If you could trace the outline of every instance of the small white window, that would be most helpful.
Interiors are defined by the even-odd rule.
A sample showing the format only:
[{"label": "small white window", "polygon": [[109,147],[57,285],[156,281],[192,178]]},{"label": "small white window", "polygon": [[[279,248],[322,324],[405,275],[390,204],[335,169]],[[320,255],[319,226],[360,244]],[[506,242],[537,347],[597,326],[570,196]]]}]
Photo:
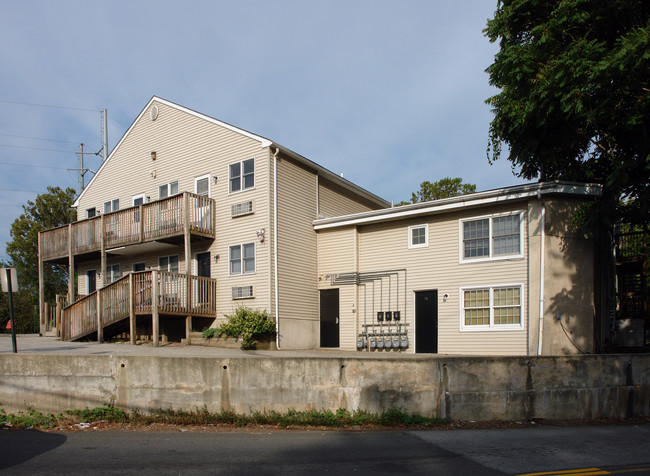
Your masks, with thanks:
[{"label": "small white window", "polygon": [[203,196],[210,196],[210,185],[209,174],[204,176],[195,178],[195,194]]},{"label": "small white window", "polygon": [[173,255],[169,256],[159,257],[159,270],[166,271],[175,273],[179,273],[179,255]]},{"label": "small white window", "polygon": [[96,209],[97,208],[94,207],[86,209],[86,218],[91,218],[96,216]]},{"label": "small white window", "polygon": [[132,197],[132,202],[133,206],[138,206],[144,204],[144,200],[145,196],[144,194],[140,194]]},{"label": "small white window", "polygon": [[514,285],[504,285],[469,288],[461,288],[460,292],[461,298],[461,330],[519,330],[523,328],[523,285],[518,284]]},{"label": "small white window", "polygon": [[255,273],[255,243],[249,243],[245,244],[230,246],[229,251],[229,275],[235,275],[248,274]]},{"label": "small white window", "polygon": [[178,194],[178,180],[170,183],[159,186],[159,199],[162,199]]},{"label": "small white window", "polygon": [[518,258],[523,256],[523,212],[512,213],[460,220],[460,262],[470,262],[500,259]]},{"label": "small white window", "polygon": [[135,272],[145,271],[146,267],[146,263],[145,262],[141,262],[139,263],[133,263],[132,267],[132,271]]},{"label": "small white window", "polygon": [[119,199],[114,199],[111,201],[104,202],[104,212],[105,214],[117,211],[119,210]]},{"label": "small white window", "polygon": [[114,264],[112,265],[108,265],[106,268],[106,282],[109,284],[117,280],[121,277],[120,265],[118,264]]},{"label": "small white window", "polygon": [[410,249],[417,248],[428,247],[428,227],[425,223],[425,225],[421,225],[411,226],[408,228],[409,232],[409,242],[408,246]]},{"label": "small white window", "polygon": [[229,190],[231,193],[254,188],[254,159],[249,159],[229,165]]}]

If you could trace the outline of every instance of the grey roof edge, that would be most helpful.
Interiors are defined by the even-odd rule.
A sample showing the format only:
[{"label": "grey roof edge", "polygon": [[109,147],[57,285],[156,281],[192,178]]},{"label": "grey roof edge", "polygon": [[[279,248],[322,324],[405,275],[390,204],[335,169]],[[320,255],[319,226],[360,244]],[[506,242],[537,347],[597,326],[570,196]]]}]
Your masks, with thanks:
[{"label": "grey roof edge", "polygon": [[562,181],[550,181],[499,188],[470,194],[379,210],[316,220],[312,223],[315,230],[363,224],[367,224],[451,211],[466,207],[497,203],[544,195],[551,195],[555,194],[572,196],[597,197],[602,196],[602,186],[599,184]]}]

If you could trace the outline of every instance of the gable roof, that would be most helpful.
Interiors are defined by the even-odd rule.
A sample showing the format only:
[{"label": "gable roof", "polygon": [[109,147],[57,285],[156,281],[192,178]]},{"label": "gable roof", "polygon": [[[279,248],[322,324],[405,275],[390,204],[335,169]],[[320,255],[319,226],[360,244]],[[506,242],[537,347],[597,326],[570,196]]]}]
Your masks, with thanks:
[{"label": "gable roof", "polygon": [[542,195],[558,195],[589,197],[599,197],[602,193],[602,186],[598,184],[591,184],[557,181],[528,184],[502,188],[425,202],[331,218],[315,220],[313,224],[315,230],[319,230],[354,225],[368,224],[442,213],[469,207],[494,204],[534,197],[541,198]]},{"label": "gable roof", "polygon": [[274,147],[291,158],[314,170],[319,174],[347,189],[381,206],[386,207],[390,205],[389,202],[349,181],[325,168],[285,147],[282,146],[271,140],[206,115],[156,96],[153,96],[127,130],[113,149],[106,160],[102,164],[88,184],[74,202],[72,206],[77,208],[81,199],[92,185],[95,179],[102,171],[137,123],[155,101],[156,102],[186,113],[244,136],[259,142],[261,148]]}]

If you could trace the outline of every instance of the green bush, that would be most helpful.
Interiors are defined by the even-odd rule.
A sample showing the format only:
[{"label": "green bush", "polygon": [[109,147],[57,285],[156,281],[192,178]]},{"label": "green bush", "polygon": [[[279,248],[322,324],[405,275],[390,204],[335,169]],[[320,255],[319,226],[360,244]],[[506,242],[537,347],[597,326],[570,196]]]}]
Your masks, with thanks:
[{"label": "green bush", "polygon": [[255,347],[255,340],[263,335],[275,336],[276,331],[274,323],[266,310],[261,311],[251,309],[245,306],[240,306],[231,314],[224,314],[228,321],[214,328],[204,330],[202,334],[203,338],[220,337],[224,335],[234,337],[242,336],[242,342],[241,347],[244,349],[250,349]]}]

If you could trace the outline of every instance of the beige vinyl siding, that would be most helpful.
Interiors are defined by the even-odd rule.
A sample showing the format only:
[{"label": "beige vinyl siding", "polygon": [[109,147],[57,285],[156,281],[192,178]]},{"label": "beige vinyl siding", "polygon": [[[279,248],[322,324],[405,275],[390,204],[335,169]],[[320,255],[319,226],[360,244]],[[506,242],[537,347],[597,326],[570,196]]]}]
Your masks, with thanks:
[{"label": "beige vinyl siding", "polygon": [[322,177],[319,177],[318,200],[318,213],[321,218],[328,218],[369,211],[382,208],[376,204],[361,198],[342,187]]},{"label": "beige vinyl siding", "polygon": [[[438,351],[442,354],[500,354],[523,355],[527,353],[526,317],[528,313],[528,304],[524,298],[523,316],[524,326],[523,330],[503,331],[494,330],[486,331],[460,332],[460,293],[462,287],[510,284],[524,284],[523,293],[527,296],[527,282],[526,240],[524,235],[524,258],[459,264],[459,223],[461,219],[525,209],[525,203],[518,206],[484,208],[479,210],[371,225],[359,228],[359,272],[388,270],[400,268],[407,268],[407,291],[404,321],[409,323],[410,352],[413,352],[414,310],[414,291],[438,290]],[[428,225],[428,247],[408,249],[408,226],[423,224]],[[449,293],[449,298],[443,302],[444,293]]]},{"label": "beige vinyl siding", "polygon": [[357,329],[363,322],[362,308],[358,308],[358,297],[356,287],[352,285],[338,286],[332,286],[330,278],[325,275],[355,272],[356,268],[355,250],[356,230],[352,227],[319,231],[318,236],[318,269],[319,289],[326,289],[339,288],[339,316],[340,348],[344,350],[356,350]]},{"label": "beige vinyl siding", "polygon": [[[231,286],[253,285],[255,298],[244,301],[247,306],[263,309],[271,309],[269,280],[270,264],[270,248],[268,236],[264,243],[259,243],[255,232],[268,227],[269,173],[269,148],[262,148],[260,142],[162,103],[158,103],[159,115],[155,121],[151,120],[147,109],[139,118],[81,199],[78,208],[78,218],[84,218],[86,208],[94,207],[103,212],[103,202],[117,198],[120,200],[120,210],[131,206],[133,195],[143,194],[152,201],[158,200],[158,186],[175,181],[179,181],[179,192],[187,191],[194,192],[194,178],[210,174],[210,197],[216,201],[216,237],[213,242],[193,241],[191,253],[208,249],[211,253],[211,276],[217,279],[217,297],[218,315],[231,312],[239,303],[232,300]],[[256,274],[229,277],[228,246],[256,242]],[[229,164],[255,158],[255,188],[235,193],[229,193]],[[254,201],[254,214],[231,219],[231,205],[247,200]],[[182,260],[180,266],[183,271],[184,249],[181,241],[176,252],[165,251],[159,255],[179,254]],[[128,264],[127,258],[108,258],[119,260]],[[156,161],[151,158],[151,151],[156,151]],[[151,257],[152,261],[157,265],[157,257]],[[218,177],[216,184],[213,177]]]},{"label": "beige vinyl siding", "polygon": [[317,177],[315,173],[282,156],[278,161],[278,260],[280,335],[280,343],[283,348],[312,348],[317,346],[318,307],[316,234],[311,224],[316,217],[317,199]]}]

